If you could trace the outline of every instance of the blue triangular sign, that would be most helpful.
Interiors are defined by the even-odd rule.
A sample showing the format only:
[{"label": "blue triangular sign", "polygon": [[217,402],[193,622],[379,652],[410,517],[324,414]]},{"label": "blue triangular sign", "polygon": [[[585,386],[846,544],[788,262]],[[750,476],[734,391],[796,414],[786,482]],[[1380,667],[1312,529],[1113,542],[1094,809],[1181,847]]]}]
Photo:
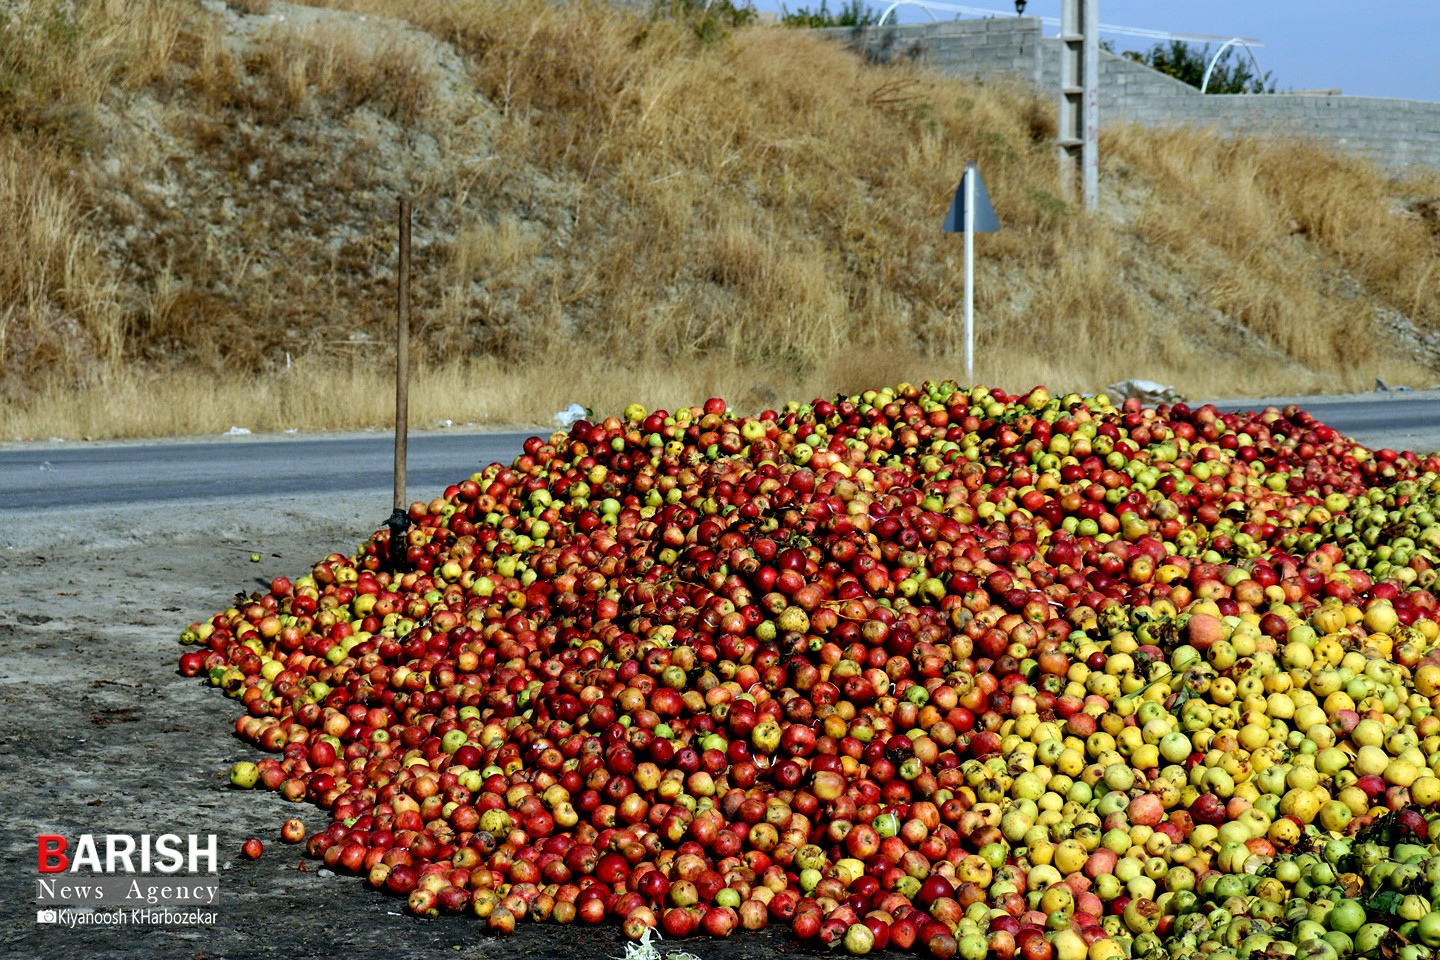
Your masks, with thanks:
[{"label": "blue triangular sign", "polygon": [[[974,219],[974,229],[975,233],[996,232],[1001,228],[998,219],[977,168],[973,163],[968,165],[967,170],[973,173],[975,209],[973,213]],[[962,177],[944,223],[943,231],[953,233],[963,233],[965,218],[965,195],[964,182]]]}]

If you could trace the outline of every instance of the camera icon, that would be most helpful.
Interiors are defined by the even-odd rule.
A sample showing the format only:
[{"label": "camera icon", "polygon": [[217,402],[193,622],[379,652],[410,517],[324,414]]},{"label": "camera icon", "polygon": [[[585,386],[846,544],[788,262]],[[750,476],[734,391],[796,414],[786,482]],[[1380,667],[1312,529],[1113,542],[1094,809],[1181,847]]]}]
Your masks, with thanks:
[{"label": "camera icon", "polygon": [[37,911],[37,923],[46,924],[53,924],[58,922],[58,915],[56,909],[42,909]]}]

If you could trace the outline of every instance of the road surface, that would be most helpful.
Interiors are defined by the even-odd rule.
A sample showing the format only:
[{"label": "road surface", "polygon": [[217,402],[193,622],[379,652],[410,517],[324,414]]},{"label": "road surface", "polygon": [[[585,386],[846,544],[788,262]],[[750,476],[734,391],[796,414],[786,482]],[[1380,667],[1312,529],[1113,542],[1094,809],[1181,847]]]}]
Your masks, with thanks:
[{"label": "road surface", "polygon": [[[376,524],[386,517],[392,488],[393,440],[388,433],[335,436],[229,437],[159,442],[111,443],[31,443],[0,449],[0,513],[94,508],[320,496],[340,496],[370,505]],[[1440,449],[1440,396],[1405,393],[1379,398],[1326,399],[1303,403],[1317,418],[1371,446],[1431,450]],[[408,488],[410,499],[428,498],[493,461],[510,461],[518,452],[526,432],[483,433],[417,433],[409,439]],[[1282,400],[1220,403],[1223,409],[1253,408]]]}]

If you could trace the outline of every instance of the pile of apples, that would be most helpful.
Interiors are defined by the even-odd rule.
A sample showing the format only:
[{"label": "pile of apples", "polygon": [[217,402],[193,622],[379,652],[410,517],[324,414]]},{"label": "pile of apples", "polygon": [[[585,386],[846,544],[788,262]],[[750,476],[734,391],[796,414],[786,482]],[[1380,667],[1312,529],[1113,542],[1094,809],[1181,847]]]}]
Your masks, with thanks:
[{"label": "pile of apples", "polygon": [[[527,442],[513,464],[493,464],[412,508],[403,541],[381,529],[349,557],[337,553],[184,631],[180,673],[203,678],[245,706],[235,732],[271,755],[236,765],[231,780],[325,808],[332,822],[303,841],[329,867],[404,898],[414,914],[469,913],[498,933],[527,922],[621,923],[627,937],[713,935],[785,922],[798,936],[860,955],[891,947],[944,959],[1105,960],[1121,957],[1428,957],[1440,943],[1440,659],[1434,582],[1440,536],[1440,461],[1357,445],[1295,407],[1243,414],[1031,391],[1022,395],[946,382],[888,388],[736,418],[719,399],[671,412],[640,409]],[[304,825],[290,820],[283,838],[301,842]]]}]

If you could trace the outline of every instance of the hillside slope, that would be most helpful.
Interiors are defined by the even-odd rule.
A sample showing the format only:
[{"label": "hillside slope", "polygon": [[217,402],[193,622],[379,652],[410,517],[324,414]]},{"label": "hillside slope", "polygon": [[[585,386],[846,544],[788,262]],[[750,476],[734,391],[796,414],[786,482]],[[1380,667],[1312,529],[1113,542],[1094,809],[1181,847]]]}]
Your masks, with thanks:
[{"label": "hillside slope", "polygon": [[961,242],[938,228],[965,161],[978,160],[1005,230],[977,238],[978,379],[1015,389],[1038,382],[1089,390],[1132,375],[1172,383],[1191,395],[1337,390],[1440,380],[1440,240],[1426,200],[1440,194],[1440,177],[1402,182],[1313,146],[1223,141],[1204,132],[1104,131],[1101,211],[1089,216],[1064,201],[1057,183],[1051,99],[1016,86],[966,83],[911,68],[868,67],[834,43],[774,27],[727,28],[693,15],[641,16],[598,4],[330,2],[0,2],[0,216],[18,227],[0,236],[0,388],[9,402],[0,435],[200,433],[243,421],[255,429],[352,427],[385,423],[394,301],[397,197],[414,196],[415,420],[539,422],[570,401],[605,410],[631,399],[667,406],[719,392],[744,409],[885,380],[960,372]]}]

